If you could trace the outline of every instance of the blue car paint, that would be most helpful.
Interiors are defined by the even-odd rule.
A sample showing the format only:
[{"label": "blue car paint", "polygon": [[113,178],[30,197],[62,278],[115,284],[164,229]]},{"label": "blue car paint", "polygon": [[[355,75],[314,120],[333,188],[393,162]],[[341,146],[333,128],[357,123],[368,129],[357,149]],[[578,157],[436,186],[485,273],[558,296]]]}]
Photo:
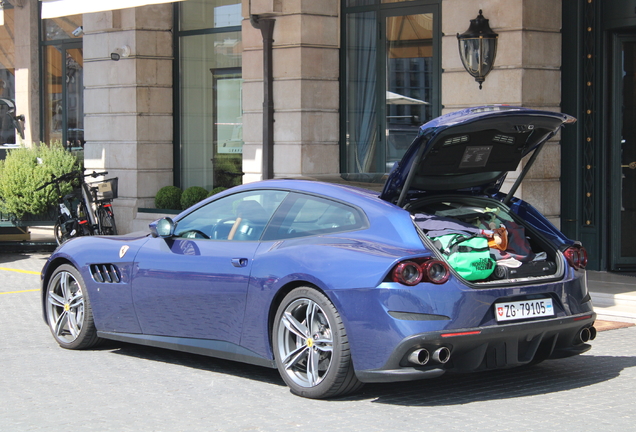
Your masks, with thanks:
[{"label": "blue car paint", "polygon": [[[556,257],[563,279],[506,286],[481,286],[461,280],[454,274],[442,286],[426,283],[408,287],[389,281],[386,274],[401,260],[435,255],[422,240],[408,212],[379,198],[376,193],[346,186],[295,180],[272,180],[236,187],[207,199],[177,216],[176,221],[209,202],[242,191],[264,189],[286,190],[318,195],[347,203],[363,210],[369,222],[368,228],[350,232],[276,241],[242,242],[133,236],[79,238],[65,243],[51,257],[43,269],[43,305],[46,283],[56,265],[66,260],[79,269],[85,281],[98,330],[116,339],[118,334],[134,335],[170,345],[181,343],[242,354],[238,360],[273,366],[270,327],[277,306],[271,303],[290,287],[312,285],[324,292],[339,311],[348,336],[355,371],[370,381],[377,380],[376,372],[396,367],[396,350],[424,341],[438,347],[443,341],[430,335],[445,331],[482,328],[484,332],[500,333],[512,328],[537,327],[531,333],[540,334],[541,321],[509,324],[496,323],[493,310],[494,302],[521,296],[550,296],[558,314],[551,320],[560,324],[581,319],[579,326],[589,325],[594,316],[585,281],[585,274],[570,267],[559,252]],[[557,246],[573,244],[532,207],[514,198],[510,208]],[[123,274],[121,284],[98,283],[91,276],[89,266],[98,263],[115,263]],[[246,266],[231,268],[231,258],[246,258]],[[123,257],[119,255],[123,245],[130,247]],[[452,347],[459,339],[445,343]],[[213,261],[205,259],[211,253]]]},{"label": "blue car paint", "polygon": [[[487,106],[483,107],[468,108],[438,117],[421,126],[417,136],[400,161],[394,165],[381,193],[381,198],[390,202],[396,202],[399,194],[404,187],[416,161],[423,162],[435,146],[439,146],[440,140],[448,133],[455,132],[454,128],[460,127],[465,129],[467,125],[476,124],[481,121],[503,121],[514,118],[537,119],[550,119],[558,124],[576,121],[573,117],[566,114],[547,111],[534,110],[526,108],[509,106]],[[473,184],[465,186],[462,190],[467,193],[483,194],[485,190],[498,191],[502,184],[508,172],[503,172],[498,176],[485,183],[477,181]],[[559,126],[543,138],[524,148],[518,156],[523,157],[556,134]],[[422,191],[413,190],[408,192],[412,194]],[[434,193],[432,190],[422,192]],[[419,165],[414,171],[420,170]],[[422,153],[424,158],[420,159]]]},{"label": "blue car paint", "polygon": [[[80,237],[67,241],[54,252],[45,265],[42,271],[42,284],[45,285],[52,272],[59,264],[67,262],[78,269],[87,286],[89,299],[91,299],[94,319],[97,327],[105,331],[110,331],[132,333],[142,333],[132,302],[132,295],[131,284],[133,276],[135,254],[147,240],[146,236],[140,237],[122,236],[109,238],[93,237]],[[116,284],[104,283],[100,284],[93,280],[89,265],[103,263],[116,263],[121,273],[121,282]],[[123,258],[119,258],[120,249],[125,245],[130,247]],[[42,296],[43,305],[47,301],[44,290]]]},{"label": "blue car paint", "polygon": [[[268,306],[280,289],[290,283],[315,286],[325,293],[340,312],[349,337],[355,370],[372,370],[381,368],[390,354],[405,337],[426,332],[497,325],[492,314],[492,303],[511,294],[509,288],[473,289],[453,276],[443,285],[422,283],[415,287],[405,287],[393,282],[382,282],[394,263],[406,258],[431,255],[420,239],[407,211],[377,199],[372,194],[348,193],[348,188],[301,182],[305,190],[314,193],[332,194],[364,209],[370,222],[370,228],[354,232],[270,242],[233,242],[233,246],[251,261],[242,274],[228,275],[215,270],[215,265],[204,260],[205,249],[232,243],[207,240],[144,238],[129,242],[107,238],[81,238],[63,245],[53,257],[81,257],[83,262],[72,261],[82,271],[93,306],[96,324],[100,330],[157,335],[176,337],[224,340],[241,346],[266,359],[273,359],[269,327],[271,310]],[[582,276],[570,272],[562,282],[539,285],[528,285],[517,288],[515,294],[546,294],[553,295],[559,315],[565,316],[592,311],[589,303],[580,304],[585,292],[580,286]],[[122,278],[125,282],[116,286],[96,283],[90,276],[88,264],[103,262],[115,262],[127,276]],[[389,311],[436,315],[450,319],[414,321],[396,319],[389,315]],[[258,186],[283,188],[291,186],[287,181],[272,181]],[[229,285],[211,299],[204,298],[215,290],[219,281]],[[119,260],[118,253],[124,243],[131,248],[123,259]],[[191,258],[197,261],[185,266],[180,260]],[[133,317],[142,317],[142,329]],[[563,305],[578,305],[570,310]],[[231,268],[228,254],[226,268]],[[170,281],[179,281],[177,288]],[[134,255],[135,262],[128,261]]]},{"label": "blue car paint", "polygon": [[224,242],[221,249],[218,242],[175,238],[150,238],[137,254],[132,286],[134,307],[144,334],[161,335],[176,337],[217,339],[239,344],[251,267],[236,267],[231,263],[231,258],[243,258],[251,261],[258,242]]},{"label": "blue car paint", "polygon": [[568,246],[574,244],[575,242],[567,237],[537,210],[533,206],[526,202],[513,197],[510,204],[511,211],[519,216],[529,225],[537,230],[546,238],[550,240],[555,244],[559,246]]}]

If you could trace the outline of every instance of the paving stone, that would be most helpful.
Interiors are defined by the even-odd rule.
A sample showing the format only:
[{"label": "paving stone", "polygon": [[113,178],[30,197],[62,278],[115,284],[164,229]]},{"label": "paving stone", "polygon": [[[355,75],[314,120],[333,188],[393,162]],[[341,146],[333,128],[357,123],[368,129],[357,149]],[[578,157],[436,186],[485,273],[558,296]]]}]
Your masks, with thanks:
[{"label": "paving stone", "polygon": [[[323,432],[440,430],[449,431],[531,431],[562,430],[592,431],[607,430],[633,430],[636,423],[636,326],[599,332],[590,352],[568,359],[546,361],[536,366],[473,374],[448,374],[435,379],[415,382],[366,385],[358,394],[329,401],[308,400],[292,395],[275,370],[167,350],[110,342],[96,350],[70,351],[58,347],[41,317],[39,293],[27,290],[39,288],[39,275],[0,270],[0,324],[4,332],[0,342],[0,431],[64,431],[81,429],[87,431],[319,431]],[[39,272],[46,256],[8,258],[0,253],[0,267]]]}]

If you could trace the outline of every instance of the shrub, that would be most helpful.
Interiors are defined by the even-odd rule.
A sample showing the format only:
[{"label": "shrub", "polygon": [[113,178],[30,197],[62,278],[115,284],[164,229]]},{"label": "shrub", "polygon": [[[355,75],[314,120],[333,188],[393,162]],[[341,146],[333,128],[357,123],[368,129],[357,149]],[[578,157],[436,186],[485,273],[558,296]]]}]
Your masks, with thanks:
[{"label": "shrub", "polygon": [[[49,146],[43,144],[29,148],[18,148],[9,151],[5,160],[0,162],[0,204],[3,212],[10,213],[20,218],[25,214],[41,214],[58,201],[57,192],[53,184],[42,190],[36,191],[38,187],[51,180],[52,175],[57,177],[70,172],[81,169],[81,164],[76,157],[64,149],[60,143],[56,143]],[[62,194],[70,193],[74,187],[69,183],[60,185]]]},{"label": "shrub", "polygon": [[209,197],[221,192],[227,189],[226,187],[218,186],[220,187],[215,187],[207,196]]},{"label": "shrub", "polygon": [[214,160],[214,185],[217,187],[231,188],[242,183],[242,159],[231,154],[229,155],[218,155]]},{"label": "shrub", "polygon": [[181,197],[183,193],[181,189],[175,186],[165,186],[160,189],[157,193],[155,197],[155,205],[157,209],[162,209],[181,210]]},{"label": "shrub", "polygon": [[209,192],[204,188],[199,186],[192,186],[183,191],[181,198],[181,205],[182,209],[186,209],[195,204],[206,198]]}]

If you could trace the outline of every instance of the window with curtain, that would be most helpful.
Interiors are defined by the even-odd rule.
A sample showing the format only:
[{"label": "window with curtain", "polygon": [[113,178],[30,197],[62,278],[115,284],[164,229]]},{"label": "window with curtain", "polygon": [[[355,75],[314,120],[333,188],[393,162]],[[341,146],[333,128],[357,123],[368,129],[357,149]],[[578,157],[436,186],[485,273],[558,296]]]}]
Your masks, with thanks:
[{"label": "window with curtain", "polygon": [[388,172],[396,162],[400,160],[417,134],[419,126],[440,114],[440,89],[441,63],[439,54],[441,33],[437,22],[440,1],[430,0],[399,2],[392,0],[348,0],[344,4],[345,29],[343,41],[342,66],[344,72],[342,98],[342,152],[341,171],[349,173],[379,173]]}]

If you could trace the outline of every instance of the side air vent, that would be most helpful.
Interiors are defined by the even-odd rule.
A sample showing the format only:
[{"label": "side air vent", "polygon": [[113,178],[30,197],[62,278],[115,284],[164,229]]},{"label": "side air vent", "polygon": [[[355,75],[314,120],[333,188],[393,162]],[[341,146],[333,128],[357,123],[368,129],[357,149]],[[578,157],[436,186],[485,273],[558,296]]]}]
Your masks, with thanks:
[{"label": "side air vent", "polygon": [[119,269],[115,265],[111,264],[91,264],[90,267],[92,277],[96,282],[103,283],[117,283],[121,282],[121,275]]},{"label": "side air vent", "polygon": [[510,145],[514,144],[515,140],[515,138],[511,136],[502,135],[500,134],[501,135],[496,135],[493,139],[494,142],[497,142]]},{"label": "side air vent", "polygon": [[469,139],[468,135],[462,135],[464,136],[460,136],[449,138],[444,141],[443,146],[455,145],[467,142]]}]

